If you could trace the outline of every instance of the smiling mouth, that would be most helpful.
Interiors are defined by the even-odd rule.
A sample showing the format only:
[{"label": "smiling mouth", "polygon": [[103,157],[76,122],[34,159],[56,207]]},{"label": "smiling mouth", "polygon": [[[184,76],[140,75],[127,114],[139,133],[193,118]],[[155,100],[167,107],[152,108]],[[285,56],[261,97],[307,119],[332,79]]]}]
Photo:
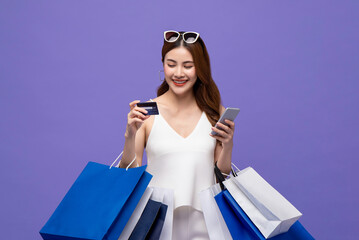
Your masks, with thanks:
[{"label": "smiling mouth", "polygon": [[181,86],[185,85],[188,80],[173,80],[174,84],[177,86]]}]

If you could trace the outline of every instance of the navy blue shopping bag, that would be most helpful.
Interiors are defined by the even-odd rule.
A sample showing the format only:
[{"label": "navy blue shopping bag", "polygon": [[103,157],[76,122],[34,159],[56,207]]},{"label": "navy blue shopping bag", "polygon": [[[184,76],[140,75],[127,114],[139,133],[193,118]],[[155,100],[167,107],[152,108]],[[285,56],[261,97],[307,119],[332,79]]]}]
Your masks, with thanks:
[{"label": "navy blue shopping bag", "polygon": [[149,183],[153,176],[145,171],[146,166],[135,168],[126,169],[114,167],[110,169],[109,166],[93,162],[89,162],[74,183],[48,221],[40,231],[41,236],[45,240],[98,240],[117,240]]},{"label": "navy blue shopping bag", "polygon": [[146,237],[146,240],[157,240],[160,238],[167,212],[168,207],[167,205],[162,203],[158,213],[154,222],[149,232]]},{"label": "navy blue shopping bag", "polygon": [[160,237],[164,222],[167,210],[167,205],[150,199],[147,204],[141,216],[129,238],[129,240],[158,240]]}]

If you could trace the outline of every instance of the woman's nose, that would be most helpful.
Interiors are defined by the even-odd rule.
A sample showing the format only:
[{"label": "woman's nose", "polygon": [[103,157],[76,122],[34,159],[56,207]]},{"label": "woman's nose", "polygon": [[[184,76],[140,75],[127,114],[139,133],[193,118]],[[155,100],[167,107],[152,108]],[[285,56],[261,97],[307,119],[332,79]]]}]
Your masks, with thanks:
[{"label": "woman's nose", "polygon": [[175,75],[176,78],[180,78],[184,77],[183,68],[179,66],[176,68]]}]

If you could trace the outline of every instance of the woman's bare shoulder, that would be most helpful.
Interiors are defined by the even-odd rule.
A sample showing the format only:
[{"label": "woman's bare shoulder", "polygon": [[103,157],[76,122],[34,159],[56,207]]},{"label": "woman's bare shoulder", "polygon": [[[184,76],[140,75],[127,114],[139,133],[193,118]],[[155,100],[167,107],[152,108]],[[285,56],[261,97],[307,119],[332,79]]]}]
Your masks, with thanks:
[{"label": "woman's bare shoulder", "polygon": [[166,101],[163,99],[163,95],[160,96],[152,99],[150,99],[146,102],[156,102],[158,107],[158,108],[162,108],[166,107],[166,103],[165,105]]},{"label": "woman's bare shoulder", "polygon": [[158,97],[154,98],[151,98],[146,101],[147,102],[151,102],[155,101],[155,103],[158,99]]},{"label": "woman's bare shoulder", "polygon": [[160,109],[164,110],[167,110],[171,104],[170,105],[170,101],[165,97],[167,96],[162,95],[153,99],[152,100],[156,102],[160,111]]},{"label": "woman's bare shoulder", "polygon": [[151,99],[152,101],[159,102],[163,101],[164,96],[162,95],[160,96],[159,96],[155,98]]},{"label": "woman's bare shoulder", "polygon": [[222,115],[224,113],[225,109],[226,108],[222,105],[220,105],[220,115]]}]

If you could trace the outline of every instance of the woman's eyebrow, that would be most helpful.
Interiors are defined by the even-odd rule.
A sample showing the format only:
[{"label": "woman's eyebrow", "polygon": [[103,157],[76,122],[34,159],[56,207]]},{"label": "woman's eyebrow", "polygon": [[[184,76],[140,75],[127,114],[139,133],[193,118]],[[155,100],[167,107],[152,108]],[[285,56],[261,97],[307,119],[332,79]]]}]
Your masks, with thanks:
[{"label": "woman's eyebrow", "polygon": [[[192,63],[193,65],[193,61],[187,61],[183,62],[183,64]],[[167,59],[167,61],[171,61],[172,62],[177,63],[175,60],[171,59]]]},{"label": "woman's eyebrow", "polygon": [[[177,63],[175,60],[171,59],[168,59],[166,60],[172,62]],[[184,61],[183,64],[189,63],[193,63],[193,61]]]}]

